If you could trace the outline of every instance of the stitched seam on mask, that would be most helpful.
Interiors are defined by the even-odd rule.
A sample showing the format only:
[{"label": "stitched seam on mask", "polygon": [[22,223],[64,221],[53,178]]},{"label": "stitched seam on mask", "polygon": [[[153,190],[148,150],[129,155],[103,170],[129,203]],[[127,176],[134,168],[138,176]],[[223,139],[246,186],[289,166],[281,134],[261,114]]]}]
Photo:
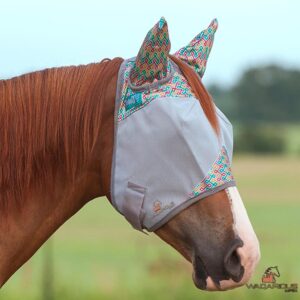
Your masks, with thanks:
[{"label": "stitched seam on mask", "polygon": [[112,205],[116,208],[117,211],[119,211],[115,198],[114,185],[116,162],[115,162],[117,154],[117,143],[118,121],[118,114],[119,108],[121,101],[121,92],[122,86],[124,83],[124,74],[126,65],[126,61],[124,60],[121,65],[119,71],[117,82],[117,87],[115,100],[114,119],[114,134],[113,151],[111,171],[110,190],[111,201]]}]

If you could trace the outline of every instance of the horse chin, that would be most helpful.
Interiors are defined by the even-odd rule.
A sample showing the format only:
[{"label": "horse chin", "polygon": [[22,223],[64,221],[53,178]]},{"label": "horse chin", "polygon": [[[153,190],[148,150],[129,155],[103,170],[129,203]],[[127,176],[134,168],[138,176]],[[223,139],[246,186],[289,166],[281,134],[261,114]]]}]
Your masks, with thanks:
[{"label": "horse chin", "polygon": [[195,285],[198,289],[209,291],[214,291],[221,290],[220,284],[218,281],[214,281],[209,275],[205,266],[202,260],[199,256],[196,256],[193,260],[192,262],[194,271],[192,277],[193,277],[193,281]]},{"label": "horse chin", "polygon": [[207,279],[208,275],[203,263],[200,257],[196,257],[195,259],[194,257],[193,263],[192,261],[194,271],[193,274],[193,280],[196,287],[202,290],[206,290],[207,286]]},{"label": "horse chin", "polygon": [[194,270],[192,276],[194,284],[198,289],[205,291],[224,291],[234,289],[240,287],[244,285],[248,282],[250,278],[251,277],[246,275],[248,274],[243,274],[242,278],[238,281],[229,278],[227,279],[221,280],[219,281],[208,275],[206,271],[202,271],[202,276],[200,272],[200,275],[198,269],[196,270],[194,264]]},{"label": "horse chin", "polygon": [[193,273],[193,281],[196,287],[201,290],[206,291],[224,291],[237,288],[245,284],[245,282],[241,282],[237,283],[232,280],[222,280],[219,282],[214,281],[209,275],[206,279],[205,279],[198,277],[194,271]]},{"label": "horse chin", "polygon": [[213,281],[213,280],[210,276],[206,276],[206,278],[199,277],[195,271],[193,273],[193,281],[196,287],[201,290],[206,291],[221,291],[223,290],[220,285],[219,283]]},{"label": "horse chin", "polygon": [[244,268],[242,268],[243,271],[237,277],[231,276],[228,274],[223,274],[222,276],[219,274],[212,275],[207,268],[200,256],[195,256],[192,261],[193,268],[193,272],[192,276],[194,284],[198,289],[206,291],[224,291],[242,286],[250,279],[244,272]]},{"label": "horse chin", "polygon": [[207,279],[199,278],[198,275],[197,277],[195,272],[193,272],[193,273],[193,281],[195,285],[198,289],[205,290],[207,289]]}]

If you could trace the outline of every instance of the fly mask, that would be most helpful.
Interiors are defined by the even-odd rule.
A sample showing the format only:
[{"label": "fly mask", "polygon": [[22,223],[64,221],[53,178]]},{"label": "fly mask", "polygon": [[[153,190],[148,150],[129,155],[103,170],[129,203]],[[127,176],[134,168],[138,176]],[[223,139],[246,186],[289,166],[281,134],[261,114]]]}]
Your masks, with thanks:
[{"label": "fly mask", "polygon": [[[119,71],[115,110],[115,130],[111,185],[111,196],[113,205],[129,222],[137,230],[155,231],[182,210],[201,199],[235,184],[230,168],[232,159],[233,143],[233,136],[231,124],[222,112],[216,107],[216,112],[220,130],[219,136],[214,131],[193,91],[177,65],[169,58],[170,44],[166,20],[162,17],[159,22],[149,31],[137,56],[124,61]],[[217,27],[217,21],[213,20],[209,27],[198,35],[185,47],[176,52],[175,56],[189,64],[195,71],[195,76],[203,77]]]}]

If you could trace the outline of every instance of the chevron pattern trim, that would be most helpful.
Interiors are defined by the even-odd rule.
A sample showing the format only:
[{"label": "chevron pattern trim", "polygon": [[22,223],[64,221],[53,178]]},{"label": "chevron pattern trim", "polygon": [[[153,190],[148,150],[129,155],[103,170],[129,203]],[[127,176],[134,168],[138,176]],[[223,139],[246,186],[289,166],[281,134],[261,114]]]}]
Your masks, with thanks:
[{"label": "chevron pattern trim", "polygon": [[[125,119],[133,113],[138,110],[142,108],[149,103],[154,100],[159,98],[170,97],[195,97],[192,91],[190,86],[184,76],[183,76],[176,71],[170,80],[170,81],[153,89],[149,92],[148,90],[136,91],[132,90],[129,85],[129,81],[130,71],[135,61],[129,61],[125,64],[124,77],[124,83],[121,89],[121,97],[120,104],[118,112],[118,120],[119,122]],[[171,72],[171,62],[168,62],[167,72]]]},{"label": "chevron pattern trim", "polygon": [[214,163],[207,175],[201,182],[194,187],[192,192],[189,194],[189,198],[192,198],[197,196],[204,192],[209,191],[228,182],[233,181],[234,179],[230,165],[230,161],[225,147],[223,146],[220,154],[216,161]]},{"label": "chevron pattern trim", "polygon": [[207,61],[213,45],[214,37],[216,31],[218,27],[217,19],[215,19],[209,24],[208,28],[199,33],[187,46],[180,49],[174,55],[187,63],[194,68],[194,70],[198,73],[200,77],[203,77],[206,69]]},{"label": "chevron pattern trim", "polygon": [[156,25],[150,30],[146,36],[137,56],[135,63],[131,71],[130,76],[131,83],[138,86],[148,83],[152,83],[156,80],[160,80],[166,77],[168,72],[168,56],[170,49],[171,45],[168,32],[168,28],[166,20],[162,17]]}]

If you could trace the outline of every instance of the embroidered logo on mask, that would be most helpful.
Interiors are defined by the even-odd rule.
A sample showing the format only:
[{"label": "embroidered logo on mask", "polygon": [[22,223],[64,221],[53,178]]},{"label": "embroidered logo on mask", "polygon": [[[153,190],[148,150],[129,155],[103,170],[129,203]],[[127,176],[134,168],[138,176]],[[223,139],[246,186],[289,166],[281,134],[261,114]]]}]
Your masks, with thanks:
[{"label": "embroidered logo on mask", "polygon": [[154,217],[164,211],[172,208],[176,205],[175,204],[173,201],[168,204],[167,204],[163,206],[161,202],[158,200],[156,200],[153,204],[153,210],[154,214],[153,218]]},{"label": "embroidered logo on mask", "polygon": [[161,211],[161,207],[162,203],[161,202],[157,200],[157,201],[154,202],[153,207],[153,212],[155,213],[159,213]]},{"label": "embroidered logo on mask", "polygon": [[142,93],[136,93],[131,95],[124,101],[125,103],[125,107],[126,111],[132,109],[132,108],[136,108],[142,105],[143,104]]}]

